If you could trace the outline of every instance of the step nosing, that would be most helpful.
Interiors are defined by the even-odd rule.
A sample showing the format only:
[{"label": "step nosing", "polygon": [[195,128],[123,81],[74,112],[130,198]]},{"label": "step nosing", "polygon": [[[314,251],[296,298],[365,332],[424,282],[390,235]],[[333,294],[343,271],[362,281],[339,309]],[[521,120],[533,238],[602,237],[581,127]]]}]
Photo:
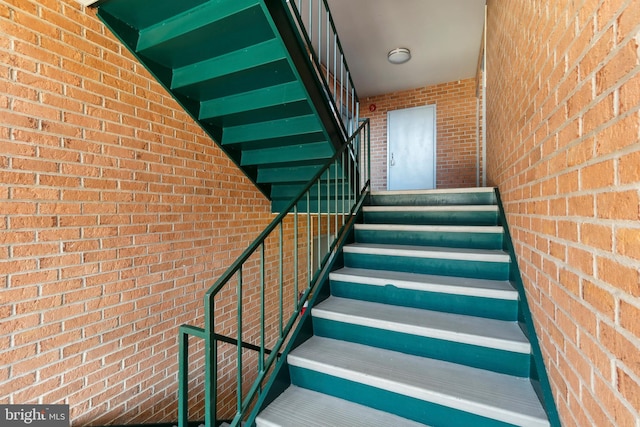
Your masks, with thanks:
[{"label": "step nosing", "polygon": [[448,276],[422,275],[414,273],[406,273],[378,270],[377,271],[344,268],[330,273],[330,280],[347,282],[370,286],[387,287],[417,291],[423,291],[448,294],[508,300],[518,300],[518,291],[507,281],[497,281],[482,279],[460,278]]},{"label": "step nosing", "polygon": [[[402,333],[429,338],[437,339],[493,349],[525,354],[529,354],[531,350],[530,343],[504,338],[477,335],[469,332],[462,332],[423,325],[420,326],[403,323],[397,321],[377,319],[354,314],[340,313],[326,309],[318,308],[313,308],[312,312],[312,316],[328,320],[385,330],[393,332]],[[477,321],[481,323],[484,319],[478,318]]]},{"label": "step nosing", "polygon": [[[379,350],[387,362],[401,365],[406,370],[405,377],[392,377],[390,371],[366,372],[375,368],[381,361],[373,359],[367,360],[367,356],[362,352],[368,347],[349,343],[323,349],[329,351],[324,357],[332,357],[331,363],[322,360],[323,355],[313,358],[298,355],[294,352],[287,357],[291,366],[312,370],[324,374],[409,397],[442,405],[518,425],[534,425],[547,426],[548,422],[531,386],[526,379],[518,379],[509,375],[484,372],[480,369],[464,367],[446,362],[404,355],[399,353],[385,350]],[[423,366],[428,372],[416,372],[416,359],[428,360],[428,364]],[[315,337],[311,340],[329,343],[336,340]],[[454,379],[452,369],[456,369],[458,377]],[[343,363],[346,358],[351,358],[349,363]],[[430,371],[429,366],[437,371]],[[350,355],[343,352],[351,351]],[[502,389],[509,386],[509,390]]]},{"label": "step nosing", "polygon": [[444,189],[411,190],[385,190],[373,191],[369,194],[373,196],[398,195],[415,195],[442,194],[454,194],[477,193],[494,193],[495,189],[492,187],[472,187],[470,188]]},{"label": "step nosing", "polygon": [[401,256],[421,258],[431,258],[466,261],[478,261],[485,262],[506,263],[510,262],[510,257],[506,252],[498,250],[474,250],[463,248],[456,248],[424,246],[383,245],[369,244],[353,244],[343,247],[344,252],[371,255]]},{"label": "step nosing", "polygon": [[461,233],[471,233],[494,234],[504,234],[504,229],[500,226],[474,226],[452,225],[412,225],[390,224],[356,224],[355,226],[356,230],[389,231],[436,232]]}]

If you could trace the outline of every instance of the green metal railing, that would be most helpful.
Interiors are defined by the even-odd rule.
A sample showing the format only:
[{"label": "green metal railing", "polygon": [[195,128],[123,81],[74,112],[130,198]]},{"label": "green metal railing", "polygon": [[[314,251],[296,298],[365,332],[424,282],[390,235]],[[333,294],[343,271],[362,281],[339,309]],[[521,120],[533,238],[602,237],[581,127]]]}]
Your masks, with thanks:
[{"label": "green metal railing", "polygon": [[319,79],[323,82],[327,97],[333,100],[334,114],[339,121],[344,125],[345,136],[352,134],[359,122],[359,100],[340,40],[328,4],[326,0],[282,0],[290,12],[290,22],[296,27],[309,54]]},{"label": "green metal railing", "polygon": [[[235,408],[231,425],[238,426],[259,396],[274,364],[277,360],[299,318],[304,303],[315,290],[324,267],[355,212],[357,204],[370,185],[370,127],[368,119],[363,121],[346,143],[300,192],[284,211],[279,214],[205,294],[204,328],[187,325],[180,326],[179,353],[179,426],[188,426],[188,405],[189,337],[193,336],[204,340],[204,366],[205,422],[207,427],[216,426],[220,368],[235,367]],[[235,346],[235,364],[227,361],[219,367],[219,347],[222,343]],[[259,321],[246,320],[255,317],[253,313],[245,314],[246,306],[257,306]],[[257,355],[257,361],[245,362],[247,349]],[[256,376],[248,388],[242,384],[246,376]],[[227,328],[235,332],[235,338],[223,334]],[[235,326],[227,326],[235,311]],[[277,273],[271,274],[268,270],[274,268]],[[252,363],[255,371],[249,373]],[[285,221],[293,224],[287,228]],[[292,265],[285,264],[285,257]],[[251,337],[255,342],[247,342]],[[235,294],[231,291],[235,285]]]}]

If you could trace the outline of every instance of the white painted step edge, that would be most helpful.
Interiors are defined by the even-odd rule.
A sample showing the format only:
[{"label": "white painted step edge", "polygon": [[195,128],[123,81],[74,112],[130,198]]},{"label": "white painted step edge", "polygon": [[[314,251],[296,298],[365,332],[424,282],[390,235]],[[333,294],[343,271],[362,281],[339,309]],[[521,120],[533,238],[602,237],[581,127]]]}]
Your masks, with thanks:
[{"label": "white painted step edge", "polygon": [[446,225],[420,225],[398,224],[355,224],[355,229],[358,230],[381,231],[396,231],[419,232],[438,232],[461,233],[472,233],[495,234],[504,234],[504,229],[500,226],[468,226]]},{"label": "white painted step edge", "polygon": [[370,194],[375,196],[380,195],[410,195],[414,194],[418,195],[433,194],[445,194],[449,193],[453,194],[468,193],[494,193],[494,187],[476,187],[474,188],[466,188],[444,189],[413,190],[394,190],[372,191]]},{"label": "white painted step edge", "polygon": [[520,378],[433,359],[424,358],[347,342],[314,336],[292,352],[287,358],[289,365],[311,370],[421,400],[426,401],[523,427],[548,427],[549,423],[545,413],[528,378]]},{"label": "white painted step edge", "polygon": [[331,297],[312,309],[312,317],[395,332],[465,344],[523,354],[529,354],[531,350],[530,343],[516,322],[504,321],[411,308],[335,297]]},{"label": "white painted step edge", "polygon": [[433,258],[455,260],[506,263],[510,262],[510,257],[506,252],[499,250],[490,250],[440,247],[399,245],[367,244],[356,243],[344,246],[344,252],[373,255],[398,256],[402,256],[418,258]]},{"label": "white painted step edge", "polygon": [[364,206],[363,209],[366,212],[498,212],[498,205],[448,205],[426,206],[398,206],[390,205],[388,206]]},{"label": "white painted step edge", "polygon": [[441,276],[391,271],[359,269],[346,267],[330,273],[330,280],[382,287],[390,286],[401,289],[419,291],[444,293],[454,295],[459,295],[507,300],[518,300],[518,293],[508,281],[503,281],[457,277]]},{"label": "white painted step edge", "polygon": [[424,427],[424,425],[402,417],[352,402],[292,385],[288,388],[260,413],[256,420],[256,427],[333,427],[337,426],[360,427],[382,426],[405,427]]}]

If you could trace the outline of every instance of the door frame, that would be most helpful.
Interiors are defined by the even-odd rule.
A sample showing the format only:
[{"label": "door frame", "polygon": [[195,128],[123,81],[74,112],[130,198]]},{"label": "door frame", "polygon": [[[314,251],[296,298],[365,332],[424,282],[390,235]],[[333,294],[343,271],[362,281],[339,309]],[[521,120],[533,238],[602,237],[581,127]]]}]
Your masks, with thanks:
[{"label": "door frame", "polygon": [[433,179],[434,189],[437,188],[437,121],[437,112],[436,103],[431,104],[427,104],[419,106],[406,108],[401,108],[394,110],[387,110],[386,143],[386,163],[385,165],[387,174],[386,187],[388,191],[390,187],[390,161],[391,163],[390,154],[390,114],[394,111],[422,109],[433,109],[433,139],[434,137],[433,146]]}]

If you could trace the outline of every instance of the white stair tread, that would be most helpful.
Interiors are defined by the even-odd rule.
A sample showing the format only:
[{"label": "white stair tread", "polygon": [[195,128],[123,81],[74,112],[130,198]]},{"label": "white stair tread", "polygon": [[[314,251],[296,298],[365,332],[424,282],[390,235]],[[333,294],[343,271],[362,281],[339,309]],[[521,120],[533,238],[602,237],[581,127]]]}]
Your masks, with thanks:
[{"label": "white stair tread", "polygon": [[546,415],[528,379],[511,376],[442,361],[414,356],[353,343],[314,336],[290,353],[287,359],[290,365],[322,372],[326,374],[457,409],[520,426],[549,426]]},{"label": "white stair tread", "polygon": [[432,194],[446,194],[475,193],[494,193],[494,187],[472,187],[470,188],[463,188],[441,189],[413,190],[383,190],[373,191],[369,194],[374,195],[392,195],[407,194],[411,195],[413,194],[417,195]]},{"label": "white stair tread", "polygon": [[505,263],[510,261],[509,255],[505,252],[501,250],[458,248],[427,246],[401,245],[394,245],[366,243],[353,243],[344,247],[344,253],[354,253],[375,255],[396,256],[404,256],[422,258],[433,258],[470,261],[497,262]]},{"label": "white stair tread", "polygon": [[531,349],[529,342],[517,323],[513,322],[418,309],[336,297],[331,297],[312,309],[312,316],[329,320],[426,337],[526,354],[530,353]]},{"label": "white stair tread", "polygon": [[267,407],[259,415],[256,420],[256,427],[333,427],[338,426],[361,427],[387,427],[391,426],[398,427],[420,427],[425,425],[395,415],[310,390],[294,386],[290,386]]},{"label": "white stair tread", "polygon": [[346,267],[330,273],[330,280],[341,281],[376,286],[392,286],[398,288],[410,290],[433,292],[480,297],[513,300],[518,300],[518,293],[508,281],[493,280],[431,275],[391,271],[350,268]]},{"label": "white stair tread", "polygon": [[425,206],[400,206],[390,205],[388,206],[364,206],[363,208],[364,212],[498,212],[498,205],[447,205]]},{"label": "white stair tread", "polygon": [[434,232],[467,233],[488,233],[501,234],[505,232],[502,226],[470,226],[448,225],[420,225],[388,224],[355,224],[355,230],[384,231],[399,231],[422,232]]}]

